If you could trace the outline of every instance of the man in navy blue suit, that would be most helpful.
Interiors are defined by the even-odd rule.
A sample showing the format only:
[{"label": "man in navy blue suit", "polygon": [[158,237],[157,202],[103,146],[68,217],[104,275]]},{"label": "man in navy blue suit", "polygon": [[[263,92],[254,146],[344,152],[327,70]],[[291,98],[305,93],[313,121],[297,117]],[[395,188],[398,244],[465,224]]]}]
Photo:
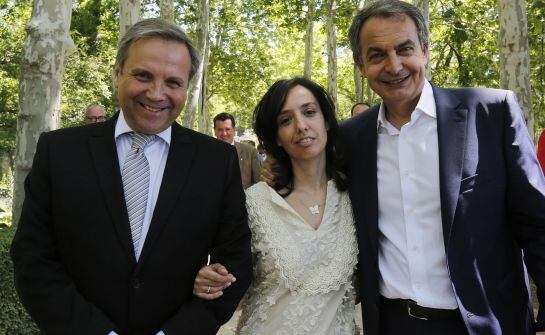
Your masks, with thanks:
[{"label": "man in navy blue suit", "polygon": [[[426,81],[425,70],[428,59],[428,37],[423,17],[417,8],[403,1],[382,1],[369,4],[355,16],[350,31],[350,40],[355,62],[373,90],[382,97],[382,104],[346,121],[342,127],[350,180],[349,191],[354,209],[359,241],[359,274],[365,335],[413,334],[440,335],[459,334],[533,334],[545,325],[545,189],[545,181],[534,152],[532,141],[526,129],[522,113],[512,92],[494,89],[441,89]],[[541,305],[536,323],[530,298],[525,265],[536,284]]]}]

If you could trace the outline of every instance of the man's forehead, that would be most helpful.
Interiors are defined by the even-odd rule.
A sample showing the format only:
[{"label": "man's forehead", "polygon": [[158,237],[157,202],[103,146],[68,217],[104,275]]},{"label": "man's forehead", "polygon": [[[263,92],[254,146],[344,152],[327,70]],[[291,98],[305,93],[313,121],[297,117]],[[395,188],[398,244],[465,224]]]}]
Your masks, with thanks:
[{"label": "man's forehead", "polygon": [[225,119],[227,120],[217,120],[216,123],[216,127],[219,128],[233,128],[233,127],[232,123],[230,119]]},{"label": "man's forehead", "polygon": [[410,18],[405,15],[395,15],[397,16],[383,17],[375,17],[370,19],[365,22],[360,30],[360,47],[366,47],[384,44],[395,45],[405,43],[409,40],[414,43],[418,43],[418,34],[416,25]]}]

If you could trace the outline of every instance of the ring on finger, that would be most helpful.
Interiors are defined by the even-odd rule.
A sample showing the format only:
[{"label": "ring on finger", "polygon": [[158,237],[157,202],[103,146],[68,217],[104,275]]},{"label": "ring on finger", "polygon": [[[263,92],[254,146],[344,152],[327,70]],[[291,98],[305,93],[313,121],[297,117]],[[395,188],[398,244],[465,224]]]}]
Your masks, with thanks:
[{"label": "ring on finger", "polygon": [[211,288],[210,284],[207,288],[206,292],[207,294],[210,293],[211,289]]}]

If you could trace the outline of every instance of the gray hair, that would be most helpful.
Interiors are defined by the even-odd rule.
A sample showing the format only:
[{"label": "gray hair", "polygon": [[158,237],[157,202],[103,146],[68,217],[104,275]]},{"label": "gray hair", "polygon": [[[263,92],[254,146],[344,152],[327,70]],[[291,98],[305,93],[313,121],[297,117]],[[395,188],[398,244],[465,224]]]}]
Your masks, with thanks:
[{"label": "gray hair", "polygon": [[355,15],[349,30],[349,38],[350,44],[353,54],[354,62],[358,65],[363,65],[363,60],[360,48],[360,31],[365,22],[372,18],[380,18],[401,17],[406,16],[413,20],[416,26],[419,40],[422,50],[423,50],[428,46],[429,40],[428,32],[423,15],[418,8],[406,2],[397,0],[379,0],[366,6]]},{"label": "gray hair", "polygon": [[186,45],[191,59],[191,63],[189,75],[189,81],[194,76],[199,65],[199,53],[188,36],[176,25],[167,21],[157,18],[150,18],[138,22],[131,26],[121,40],[120,40],[116,57],[116,64],[121,70],[127,57],[128,51],[131,45],[137,41],[144,38],[150,38],[155,37],[171,41],[175,41]]},{"label": "gray hair", "polygon": [[85,110],[85,113],[87,113],[90,109],[95,108],[95,107],[101,109],[104,113],[105,111],[104,107],[101,106],[97,104],[91,104],[87,106]]}]

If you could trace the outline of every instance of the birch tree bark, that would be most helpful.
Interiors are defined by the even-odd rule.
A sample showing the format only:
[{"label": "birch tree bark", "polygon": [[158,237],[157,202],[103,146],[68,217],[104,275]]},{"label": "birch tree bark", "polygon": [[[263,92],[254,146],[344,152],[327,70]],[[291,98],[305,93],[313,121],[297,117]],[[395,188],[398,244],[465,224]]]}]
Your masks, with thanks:
[{"label": "birch tree bark", "polygon": [[157,0],[159,8],[160,8],[160,18],[167,21],[172,22],[174,22],[174,5],[173,0]]},{"label": "birch tree bark", "polygon": [[525,1],[521,0],[497,0],[500,23],[499,44],[500,54],[500,83],[501,87],[515,92],[526,119],[528,130],[532,137],[535,137],[534,130],[534,116],[532,111],[531,96],[530,73],[530,61],[528,41],[527,21]]},{"label": "birch tree bark", "polygon": [[335,22],[336,10],[336,0],[328,0],[327,6],[327,43],[328,65],[328,92],[333,100],[336,108],[337,108],[337,65],[336,42]]},{"label": "birch tree bark", "polygon": [[129,28],[134,24],[140,20],[140,0],[120,0],[119,4],[120,8],[119,19],[120,28],[119,35],[119,39],[121,39]]},{"label": "birch tree bark", "polygon": [[23,183],[31,167],[37,141],[42,132],[58,128],[59,124],[60,96],[67,55],[74,50],[74,44],[69,34],[72,10],[72,1],[66,0],[35,0],[33,4],[32,16],[26,27],[27,35],[24,46],[20,70],[19,89],[19,111],[17,119],[17,131],[14,179],[13,221],[17,224],[24,197],[24,190]]},{"label": "birch tree bark", "polygon": [[[414,5],[419,8],[423,15],[425,20],[426,28],[428,31],[428,36],[430,36],[429,31],[429,0],[413,0],[413,5]],[[425,75],[428,80],[431,80],[431,69],[429,61],[428,60],[428,65],[426,66],[426,70]],[[431,43],[430,39],[428,43]]]},{"label": "birch tree bark", "polygon": [[308,0],[307,19],[307,26],[305,40],[305,52],[304,75],[305,78],[311,79],[312,75],[313,48],[313,35],[314,19],[315,7],[316,5],[315,0]]},{"label": "birch tree bark", "polygon": [[208,106],[208,86],[207,86],[209,74],[208,67],[210,48],[208,41],[206,44],[207,45],[205,53],[203,60],[203,69],[201,89],[199,96],[199,108],[200,106],[199,115],[199,131],[205,134],[212,135],[211,131],[210,122],[210,114]]},{"label": "birch tree bark", "polygon": [[[358,67],[354,63],[353,73],[354,77],[355,91],[355,103],[364,102],[365,100],[365,87],[364,78],[361,73]],[[354,4],[354,10],[351,17],[353,17],[363,8],[364,4],[369,2],[362,0],[356,0]]]},{"label": "birch tree bark", "polygon": [[365,88],[364,83],[364,79],[356,65],[354,65],[353,76],[354,74],[355,92],[355,103],[364,102],[364,90]]},{"label": "birch tree bark", "polygon": [[188,128],[192,129],[195,124],[195,116],[200,99],[203,82],[203,75],[206,71],[206,65],[204,60],[209,43],[208,41],[209,37],[209,0],[199,0],[197,31],[197,39],[196,46],[200,53],[200,62],[196,73],[192,79],[190,84],[186,109],[183,120],[183,125]]}]

